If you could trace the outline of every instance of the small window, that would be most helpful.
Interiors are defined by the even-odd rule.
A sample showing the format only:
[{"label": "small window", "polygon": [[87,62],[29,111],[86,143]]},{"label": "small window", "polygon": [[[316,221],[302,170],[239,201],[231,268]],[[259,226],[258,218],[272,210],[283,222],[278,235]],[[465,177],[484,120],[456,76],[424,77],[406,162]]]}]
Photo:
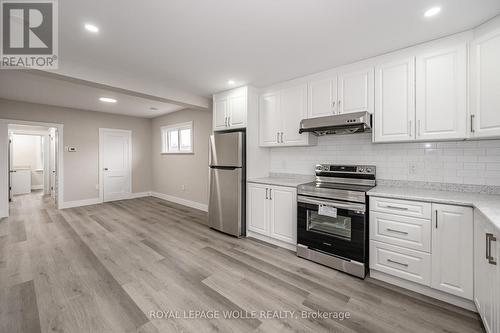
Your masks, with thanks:
[{"label": "small window", "polygon": [[193,143],[193,133],[192,131],[193,123],[191,122],[184,123],[166,126],[161,127],[162,150],[161,153],[166,154],[193,153],[192,141]]}]

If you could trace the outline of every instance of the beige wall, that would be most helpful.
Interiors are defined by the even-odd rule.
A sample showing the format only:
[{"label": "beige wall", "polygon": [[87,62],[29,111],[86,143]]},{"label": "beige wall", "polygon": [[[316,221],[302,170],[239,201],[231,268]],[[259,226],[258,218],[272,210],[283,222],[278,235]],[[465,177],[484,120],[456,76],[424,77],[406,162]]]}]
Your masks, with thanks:
[{"label": "beige wall", "polygon": [[12,141],[13,151],[12,158],[13,168],[28,168],[32,170],[43,169],[42,158],[42,137],[39,135],[26,135],[12,134]]},{"label": "beige wall", "polygon": [[12,101],[0,99],[0,118],[55,123],[64,123],[64,146],[73,146],[77,148],[77,152],[73,153],[64,152],[64,201],[71,201],[98,198],[98,191],[95,187],[98,183],[98,152],[99,128],[109,128],[126,129],[132,131],[132,192],[136,193],[150,190],[152,182],[151,169],[151,120],[147,119],[74,109]]},{"label": "beige wall", "polygon": [[[208,205],[208,138],[212,131],[212,114],[210,111],[185,109],[153,119],[152,124],[152,149],[153,191]],[[170,125],[184,122],[193,121],[193,139],[194,141],[193,154],[180,154],[176,155],[170,154],[160,154],[161,150],[161,126]],[[186,190],[181,190],[184,184]]]}]

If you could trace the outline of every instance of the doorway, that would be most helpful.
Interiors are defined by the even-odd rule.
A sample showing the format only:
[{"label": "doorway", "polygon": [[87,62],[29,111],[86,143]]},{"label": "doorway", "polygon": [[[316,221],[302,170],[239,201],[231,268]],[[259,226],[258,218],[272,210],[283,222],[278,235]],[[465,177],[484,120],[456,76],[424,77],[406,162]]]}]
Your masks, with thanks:
[{"label": "doorway", "polygon": [[30,194],[44,196],[51,201],[60,209],[63,190],[61,186],[62,172],[62,156],[59,143],[62,139],[63,124],[55,124],[34,122],[0,119],[0,217],[9,217],[10,202],[15,201],[17,196]]},{"label": "doorway", "polygon": [[124,130],[100,128],[99,131],[99,195],[101,202],[121,200],[130,198],[132,186],[132,177],[131,173],[132,165],[132,151],[131,147],[132,139],[132,132],[128,130]]},{"label": "doorway", "polygon": [[57,153],[57,129],[52,127],[10,124],[8,125],[9,143],[9,201],[13,200],[15,196],[30,194],[35,192],[52,198],[55,203],[57,200],[56,167]]}]

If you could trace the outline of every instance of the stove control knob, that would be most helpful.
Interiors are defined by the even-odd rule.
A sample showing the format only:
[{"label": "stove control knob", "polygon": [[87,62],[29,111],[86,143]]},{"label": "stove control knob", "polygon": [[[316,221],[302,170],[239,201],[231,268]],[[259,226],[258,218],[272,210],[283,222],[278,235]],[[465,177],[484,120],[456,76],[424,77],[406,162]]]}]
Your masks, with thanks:
[{"label": "stove control knob", "polygon": [[359,172],[361,173],[364,172],[364,168],[359,168],[358,171]]},{"label": "stove control knob", "polygon": [[371,168],[367,168],[366,171],[367,173],[371,173],[372,171],[372,169]]}]

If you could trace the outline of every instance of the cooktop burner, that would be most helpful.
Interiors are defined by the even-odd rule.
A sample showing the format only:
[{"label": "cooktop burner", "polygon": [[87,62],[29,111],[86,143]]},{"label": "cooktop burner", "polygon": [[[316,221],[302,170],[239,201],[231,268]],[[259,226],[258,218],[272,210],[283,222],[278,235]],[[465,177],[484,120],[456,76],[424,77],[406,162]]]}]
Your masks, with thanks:
[{"label": "cooktop burner", "polygon": [[307,187],[311,187],[325,189],[337,189],[344,190],[357,191],[366,192],[372,189],[375,186],[366,185],[346,184],[336,183],[320,182],[314,181],[316,182],[312,182],[300,185],[301,186]]},{"label": "cooktop burner", "polygon": [[301,195],[330,199],[358,202],[366,202],[366,192],[373,188],[376,184],[375,176],[376,170],[376,166],[356,165],[339,165],[321,164],[316,166],[316,181],[304,184],[298,185],[298,194]]}]

